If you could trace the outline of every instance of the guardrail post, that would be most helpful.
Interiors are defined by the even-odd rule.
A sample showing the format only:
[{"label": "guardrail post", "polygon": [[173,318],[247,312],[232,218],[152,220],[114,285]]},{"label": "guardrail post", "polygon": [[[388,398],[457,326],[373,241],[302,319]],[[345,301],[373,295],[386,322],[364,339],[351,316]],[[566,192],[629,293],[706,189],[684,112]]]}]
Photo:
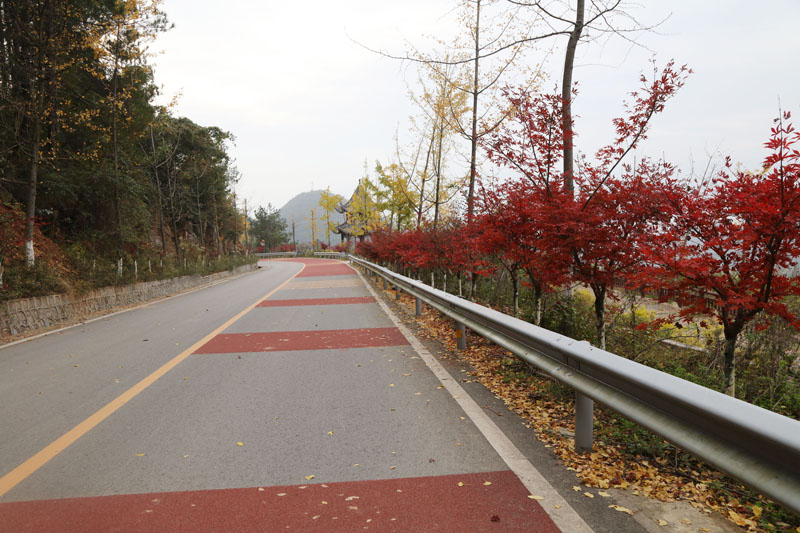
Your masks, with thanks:
[{"label": "guardrail post", "polygon": [[386,278],[383,278],[383,290],[386,290],[387,288],[387,282]]},{"label": "guardrail post", "polygon": [[462,350],[466,349],[466,329],[465,325],[461,323],[456,323],[456,329],[457,349]]},{"label": "guardrail post", "polygon": [[398,300],[400,299],[401,292],[398,286],[394,286],[396,294],[395,295],[395,299]]},{"label": "guardrail post", "polygon": [[422,316],[422,302],[420,298],[416,296],[415,301],[415,316]]},{"label": "guardrail post", "polygon": [[579,392],[576,392],[575,423],[575,450],[580,453],[587,452],[591,452],[593,447],[593,400]]}]

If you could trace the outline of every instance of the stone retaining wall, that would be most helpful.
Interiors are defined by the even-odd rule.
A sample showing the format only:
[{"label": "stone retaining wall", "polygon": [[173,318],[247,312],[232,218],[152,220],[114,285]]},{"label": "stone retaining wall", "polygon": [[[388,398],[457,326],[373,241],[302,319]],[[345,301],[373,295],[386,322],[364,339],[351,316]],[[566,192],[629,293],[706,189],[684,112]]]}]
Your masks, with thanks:
[{"label": "stone retaining wall", "polygon": [[138,283],[132,285],[101,288],[82,295],[61,294],[13,300],[0,303],[0,339],[88,317],[95,313],[167,296],[237,274],[257,269],[257,264],[239,266],[231,271],[220,272],[205,276],[198,275]]}]

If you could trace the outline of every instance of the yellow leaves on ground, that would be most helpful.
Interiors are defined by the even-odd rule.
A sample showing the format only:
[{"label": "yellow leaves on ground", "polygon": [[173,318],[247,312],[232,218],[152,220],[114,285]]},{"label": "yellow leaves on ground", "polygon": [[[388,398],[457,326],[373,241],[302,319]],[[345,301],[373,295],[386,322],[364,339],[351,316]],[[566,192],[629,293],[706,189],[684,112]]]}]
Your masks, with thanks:
[{"label": "yellow leaves on ground", "polygon": [[328,432],[327,431],[327,435],[331,436],[334,435],[334,431],[332,430]]},{"label": "yellow leaves on ground", "polygon": [[537,500],[543,500],[544,498],[544,497],[536,495],[528,495],[529,500],[530,499]]},{"label": "yellow leaves on ground", "polygon": [[244,443],[240,441],[236,442],[236,445],[240,447],[243,447],[244,445]]},{"label": "yellow leaves on ground", "polygon": [[315,478],[315,475],[311,474],[312,475],[305,476],[306,481],[307,480],[311,480]]},{"label": "yellow leaves on ground", "polygon": [[456,484],[460,487],[463,487],[464,485],[464,483],[462,482],[458,482],[458,484]]},{"label": "yellow leaves on ground", "polygon": [[[599,489],[617,488],[630,490],[632,494],[665,501],[685,500],[698,509],[703,511],[716,510],[726,518],[750,531],[758,531],[764,509],[760,501],[739,501],[735,495],[740,489],[735,486],[716,488],[724,478],[716,471],[698,466],[687,472],[674,471],[674,448],[669,456],[665,455],[650,462],[631,455],[621,446],[596,442],[594,452],[590,454],[578,454],[573,447],[574,405],[568,400],[558,399],[549,393],[553,381],[546,377],[530,376],[525,365],[505,350],[477,336],[472,336],[466,350],[456,350],[456,339],[451,320],[434,312],[429,312],[421,317],[408,316],[420,326],[422,337],[438,340],[450,352],[450,356],[465,360],[471,367],[469,377],[485,386],[511,410],[521,416],[536,433],[537,437],[585,485]],[[402,300],[409,315],[413,315],[414,300],[404,295]],[[616,505],[615,510],[631,514],[630,510]],[[596,493],[605,498],[611,495],[602,489]],[[574,492],[585,492],[580,486],[573,486]]]},{"label": "yellow leaves on ground", "polygon": [[486,486],[490,486],[492,483],[491,482],[487,480],[488,481],[484,481],[483,485]]},{"label": "yellow leaves on ground", "polygon": [[668,523],[666,520],[660,519],[656,521],[658,525],[663,527],[668,525]]}]

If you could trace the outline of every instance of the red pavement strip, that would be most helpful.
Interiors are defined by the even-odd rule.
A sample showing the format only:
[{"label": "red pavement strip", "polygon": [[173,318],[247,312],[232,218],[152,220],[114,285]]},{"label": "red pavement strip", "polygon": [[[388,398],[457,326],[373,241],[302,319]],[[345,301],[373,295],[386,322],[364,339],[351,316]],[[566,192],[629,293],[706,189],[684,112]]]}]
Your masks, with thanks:
[{"label": "red pavement strip", "polygon": [[375,299],[370,296],[368,297],[350,297],[328,298],[291,299],[281,300],[265,300],[258,304],[257,307],[299,306],[310,305],[324,305],[347,304],[358,304],[375,303]]},{"label": "red pavement strip", "polygon": [[408,341],[396,327],[375,328],[276,332],[266,332],[219,334],[193,353],[198,354],[215,354],[245,352],[262,352],[308,350],[376,347],[409,345]]},{"label": "red pavement strip", "polygon": [[303,271],[296,276],[297,278],[304,277],[339,276],[346,275],[354,276],[357,274],[352,268],[345,264],[337,262],[324,264],[307,264]]},{"label": "red pavement strip", "polygon": [[287,486],[123,495],[5,503],[0,505],[0,528],[4,531],[25,532],[44,531],[50,532],[171,531],[235,531],[239,532],[278,531],[340,532],[345,531],[433,531],[448,532],[519,531],[549,533],[559,531],[537,501],[528,498],[528,491],[511,471],[442,476]]}]

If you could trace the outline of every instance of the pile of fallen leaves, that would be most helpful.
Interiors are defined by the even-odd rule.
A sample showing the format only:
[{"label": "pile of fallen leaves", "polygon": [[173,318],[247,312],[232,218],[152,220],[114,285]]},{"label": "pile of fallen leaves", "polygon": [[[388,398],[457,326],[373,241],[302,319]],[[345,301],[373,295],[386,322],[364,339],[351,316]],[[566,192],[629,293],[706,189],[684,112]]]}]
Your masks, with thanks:
[{"label": "pile of fallen leaves", "polygon": [[[0,202],[0,258],[6,265],[15,262],[20,263],[24,262],[24,237],[26,221],[26,216],[21,206]],[[49,270],[61,278],[74,274],[74,270],[58,245],[44,235],[37,224],[34,228],[34,249],[36,261],[46,264]]]},{"label": "pile of fallen leaves", "polygon": [[[666,502],[680,500],[688,501],[692,506],[706,513],[718,512],[737,525],[749,531],[800,531],[800,525],[784,522],[790,515],[776,504],[753,493],[733,479],[690,457],[691,467],[681,469],[674,466],[678,450],[665,443],[664,452],[645,459],[606,439],[595,438],[593,454],[579,454],[574,449],[574,406],[573,395],[556,396],[545,393],[555,385],[551,378],[533,371],[509,372],[509,368],[519,368],[521,363],[513,354],[475,335],[470,337],[465,350],[457,351],[453,321],[437,312],[425,312],[422,317],[415,317],[424,337],[435,339],[473,368],[471,375],[504,402],[506,406],[527,421],[539,439],[559,457],[567,469],[573,472],[585,485],[601,489],[617,488]],[[407,315],[413,315],[414,298],[404,294],[399,302]],[[595,416],[613,424],[613,415],[601,405],[595,408]],[[608,430],[608,424],[604,423],[596,431]],[[768,512],[777,509],[778,513]]]}]

